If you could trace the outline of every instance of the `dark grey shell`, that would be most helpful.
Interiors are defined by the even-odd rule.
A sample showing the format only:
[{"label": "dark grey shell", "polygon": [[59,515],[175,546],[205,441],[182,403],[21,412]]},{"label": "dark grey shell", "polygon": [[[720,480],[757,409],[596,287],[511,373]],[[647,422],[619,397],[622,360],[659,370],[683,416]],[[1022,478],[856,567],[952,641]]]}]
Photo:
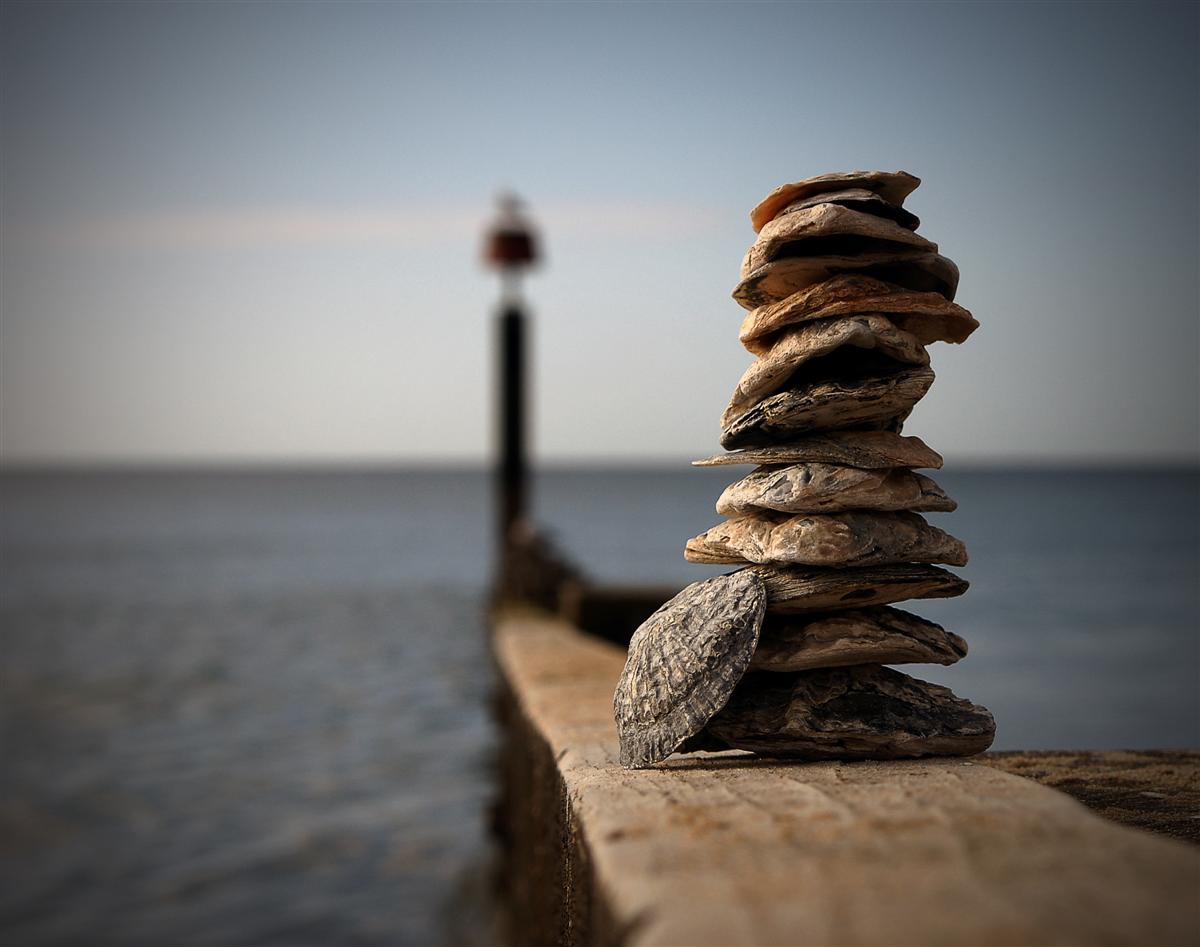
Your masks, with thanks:
[{"label": "dark grey shell", "polygon": [[614,695],[614,712],[620,743],[620,762],[627,768],[641,768],[663,760],[703,728],[726,703],[747,668],[756,646],[766,609],[767,595],[763,581],[753,570],[744,570],[691,584],[657,610],[635,632],[630,643],[628,659]]},{"label": "dark grey shell", "polygon": [[758,447],[795,440],[799,434],[850,427],[869,427],[898,432],[901,424],[932,384],[935,376],[930,368],[916,368],[889,374],[849,380],[822,380],[772,395],[735,417],[723,429],[719,442],[725,448]]},{"label": "dark grey shell", "polygon": [[762,755],[789,756],[807,760],[852,760],[974,755],[987,749],[995,735],[995,721],[987,709],[956,696],[947,688],[916,679],[886,667],[865,665],[785,673],[753,672],[744,677],[724,709],[711,720],[706,733],[720,743]]}]

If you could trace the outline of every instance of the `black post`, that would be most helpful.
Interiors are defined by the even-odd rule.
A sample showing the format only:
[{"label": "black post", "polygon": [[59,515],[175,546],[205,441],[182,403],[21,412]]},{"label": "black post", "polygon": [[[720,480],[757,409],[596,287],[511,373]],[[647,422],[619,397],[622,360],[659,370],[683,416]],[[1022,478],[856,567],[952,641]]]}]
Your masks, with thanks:
[{"label": "black post", "polygon": [[517,303],[508,303],[499,316],[500,343],[499,348],[499,455],[497,461],[496,480],[499,516],[499,548],[503,563],[514,524],[525,515],[527,495],[527,471],[525,433],[525,354],[524,349],[525,317]]}]

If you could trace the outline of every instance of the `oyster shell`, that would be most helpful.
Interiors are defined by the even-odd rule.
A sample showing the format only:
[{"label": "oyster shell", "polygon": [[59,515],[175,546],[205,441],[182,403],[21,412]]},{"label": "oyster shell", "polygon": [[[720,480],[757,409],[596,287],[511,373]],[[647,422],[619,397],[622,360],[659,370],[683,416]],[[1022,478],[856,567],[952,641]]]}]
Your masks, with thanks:
[{"label": "oyster shell", "polygon": [[755,647],[766,608],[766,591],[760,575],[745,570],[691,584],[662,606],[637,629],[630,643],[627,661],[614,694],[614,712],[619,736],[621,765],[641,769],[665,758],[698,733],[724,704],[747,667]]},{"label": "oyster shell", "polygon": [[895,431],[934,382],[934,373],[929,368],[919,368],[885,375],[847,381],[822,381],[772,395],[737,416],[723,428],[719,443],[727,449],[788,441],[797,435],[813,431],[859,426]]},{"label": "oyster shell", "polygon": [[890,204],[901,206],[907,196],[919,186],[920,178],[903,171],[890,172],[872,171],[850,171],[824,174],[785,184],[775,188],[752,209],[750,216],[753,229],[757,232],[787,206],[816,194],[835,192],[849,188],[865,189],[878,195]]},{"label": "oyster shell", "polygon": [[850,188],[844,190],[828,192],[812,195],[791,203],[780,211],[776,217],[807,208],[826,203],[838,205],[891,220],[910,230],[918,230],[920,223],[919,217],[902,207],[887,201],[879,195],[869,190],[861,188]]},{"label": "oyster shell", "polygon": [[728,746],[757,753],[813,760],[851,760],[973,755],[987,750],[995,736],[995,721],[985,708],[958,697],[950,690],[874,664],[783,674],[755,672],[745,676],[723,710],[710,721],[706,732]]},{"label": "oyster shell", "polygon": [[691,462],[694,466],[753,465],[772,465],[802,462],[816,462],[871,469],[895,467],[922,468],[941,468],[943,458],[919,438],[886,431],[862,431],[854,430],[813,433],[795,437],[786,444],[749,448],[715,455]]},{"label": "oyster shell", "polygon": [[768,610],[772,615],[814,611],[829,611],[895,603],[909,599],[954,597],[963,594],[969,587],[969,583],[953,573],[932,564],[900,564],[837,569],[829,568],[753,566],[749,568],[759,574],[767,590]]},{"label": "oyster shell", "polygon": [[765,620],[749,669],[785,672],[866,664],[894,664],[911,663],[951,665],[967,655],[967,644],[961,637],[947,631],[939,625],[900,609],[883,606],[812,615],[770,616]]},{"label": "oyster shell", "polygon": [[866,469],[819,463],[802,463],[788,466],[760,467],[744,478],[726,487],[716,503],[717,512],[726,516],[741,516],[762,510],[784,513],[825,513],[851,510],[939,512],[953,511],[957,505],[932,479],[905,469]]},{"label": "oyster shell", "polygon": [[829,514],[804,514],[794,515],[763,513],[728,519],[686,542],[685,557],[688,561],[714,564],[747,562],[765,565],[800,565],[826,567],[842,567],[911,562],[965,566],[968,558],[962,541],[931,525],[917,513],[853,511]]},{"label": "oyster shell", "polygon": [[844,359],[859,356],[858,349],[904,364],[929,365],[929,353],[915,336],[896,327],[887,317],[875,313],[808,322],[787,328],[772,340],[771,347],[749,366],[739,381],[721,419],[722,425],[730,423],[737,415],[789,385],[802,368],[817,368],[835,352]]},{"label": "oyster shell", "polygon": [[743,307],[749,309],[780,301],[796,291],[823,281],[838,273],[866,269],[869,275],[877,275],[885,270],[889,274],[886,279],[919,291],[935,291],[952,300],[958,281],[958,271],[950,259],[915,248],[901,248],[897,249],[817,256],[784,257],[761,265],[742,278],[730,295]]},{"label": "oyster shell", "polygon": [[907,248],[936,253],[938,248],[937,244],[890,220],[832,203],[824,203],[779,215],[764,226],[755,242],[746,253],[741,268],[741,276],[745,277],[760,266],[783,257],[811,257],[837,255],[856,255],[875,252],[889,252]]},{"label": "oyster shell", "polygon": [[962,343],[979,325],[968,310],[948,300],[941,293],[915,291],[862,273],[840,273],[821,282],[802,288],[778,301],[757,307],[745,316],[739,334],[740,342],[754,354],[762,355],[771,348],[773,334],[789,326],[830,317],[877,313],[885,315],[900,328],[912,334],[924,345],[939,341]]}]

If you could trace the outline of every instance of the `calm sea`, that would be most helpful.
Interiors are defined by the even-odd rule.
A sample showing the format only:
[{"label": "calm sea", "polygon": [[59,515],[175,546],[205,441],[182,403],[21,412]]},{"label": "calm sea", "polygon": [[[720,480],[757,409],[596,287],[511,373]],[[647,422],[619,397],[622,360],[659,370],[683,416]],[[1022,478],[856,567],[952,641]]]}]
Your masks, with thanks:
[{"label": "calm sea", "polygon": [[[0,479],[3,776],[0,803],[0,933],[4,944],[423,944],[488,942],[486,816],[493,740],[485,704],[492,682],[481,611],[491,555],[489,483],[481,472],[9,475]],[[957,667],[914,670],[992,708],[999,723],[997,749],[1200,746],[1200,474],[1194,472],[949,472],[937,478],[961,503],[958,513],[930,517],[965,540],[972,556],[966,597],[909,606],[968,638],[972,654]],[[568,554],[601,580],[682,583],[716,573],[681,561],[682,541],[716,521],[713,499],[738,469],[673,471],[565,471],[545,473],[536,486],[538,515]]]}]

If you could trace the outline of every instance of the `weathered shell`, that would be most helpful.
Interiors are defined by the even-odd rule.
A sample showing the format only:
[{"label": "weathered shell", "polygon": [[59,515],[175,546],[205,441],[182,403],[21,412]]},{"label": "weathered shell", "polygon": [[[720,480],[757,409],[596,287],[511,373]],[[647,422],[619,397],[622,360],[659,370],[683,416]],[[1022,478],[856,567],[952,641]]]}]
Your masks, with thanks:
[{"label": "weathered shell", "polygon": [[950,690],[875,664],[783,674],[755,672],[745,675],[724,709],[709,722],[707,732],[727,745],[765,755],[789,756],[809,760],[851,760],[973,755],[985,751],[995,736],[993,716],[983,707],[957,697]]},{"label": "weathered shell", "polygon": [[796,292],[846,272],[853,272],[898,285],[913,292],[933,292],[952,302],[958,286],[959,272],[954,262],[943,256],[913,248],[892,249],[816,256],[789,256],[763,264],[744,277],[730,294],[743,308],[751,309],[779,302]]},{"label": "weathered shell", "polygon": [[727,449],[789,441],[797,435],[820,430],[833,430],[857,426],[896,430],[933,383],[934,373],[929,368],[918,368],[886,375],[846,381],[821,381],[776,394],[763,400],[736,417],[723,428],[719,443]]},{"label": "weathered shell", "polygon": [[907,196],[919,186],[920,178],[903,171],[890,172],[872,171],[852,171],[828,173],[781,185],[773,190],[752,209],[750,216],[753,229],[757,232],[787,206],[813,195],[853,188],[864,189],[877,194],[887,202],[900,207]]},{"label": "weathered shell", "polygon": [[897,467],[938,469],[943,465],[943,458],[918,438],[885,431],[830,431],[799,436],[785,444],[751,448],[719,454],[692,462],[694,466],[747,465],[773,465],[803,462],[815,462],[871,469]]},{"label": "weathered shell", "polygon": [[803,256],[856,255],[866,252],[886,252],[904,248],[912,248],[933,253],[938,252],[937,244],[890,220],[831,203],[825,203],[779,215],[763,227],[757,239],[747,252],[742,263],[741,276],[745,277],[760,266],[783,256]]},{"label": "weathered shell", "polygon": [[963,594],[969,587],[969,583],[957,575],[933,565],[904,563],[853,568],[829,568],[754,566],[749,568],[759,574],[767,590],[768,612],[772,614],[786,614],[814,611],[829,611],[895,603],[909,599],[954,597]]},{"label": "weathered shell", "polygon": [[956,504],[932,479],[905,469],[868,469],[819,463],[802,463],[788,466],[759,467],[744,478],[726,487],[716,503],[717,512],[726,516],[737,516],[764,510],[786,513],[815,513],[851,510],[948,512],[956,509]]},{"label": "weathered shell", "polygon": [[841,317],[809,322],[788,328],[773,338],[770,348],[744,372],[721,418],[722,426],[730,423],[736,416],[797,380],[803,381],[801,369],[807,366],[817,367],[833,353],[850,352],[854,349],[865,350],[903,364],[929,365],[929,354],[916,336],[898,328],[885,315],[863,314],[851,317]]},{"label": "weathered shell", "polygon": [[962,343],[979,325],[968,310],[948,300],[941,293],[915,291],[862,273],[839,273],[826,280],[798,290],[778,301],[757,307],[744,317],[738,338],[751,352],[761,355],[770,349],[773,335],[786,327],[825,318],[873,313],[884,314],[898,326],[913,335],[924,345],[939,341]]},{"label": "weathered shell", "polygon": [[688,561],[713,564],[735,564],[743,562],[767,565],[800,565],[824,567],[845,567],[910,562],[967,565],[967,554],[963,542],[931,524],[917,513],[851,511],[838,513],[790,515],[764,512],[723,521],[687,542],[684,555]]},{"label": "weathered shell", "polygon": [[636,630],[630,643],[627,662],[619,680],[614,698],[614,711],[620,742],[621,765],[639,769],[664,759],[701,730],[714,713],[721,708],[744,673],[757,642],[766,607],[766,593],[761,577],[750,571],[742,571],[694,583],[663,605]]},{"label": "weathered shell", "polygon": [[959,269],[949,258],[914,248],[898,248],[894,250],[805,257],[788,257],[774,260],[759,267],[741,280],[732,292],[732,296],[743,308],[750,309],[778,302],[798,291],[828,279],[838,273],[853,271],[904,287],[915,292],[936,292],[952,302],[959,282]]},{"label": "weathered shell", "polygon": [[835,204],[891,220],[910,230],[917,230],[921,222],[917,216],[901,206],[888,202],[879,195],[869,190],[861,188],[848,189],[812,195],[793,202],[782,209],[776,217],[799,210],[825,203]]},{"label": "weathered shell", "polygon": [[939,625],[903,610],[890,607],[876,607],[812,615],[770,616],[764,620],[757,647],[751,661],[750,670],[787,672],[864,664],[899,664],[912,663],[951,665],[967,655],[967,644],[961,637],[947,631]]}]

